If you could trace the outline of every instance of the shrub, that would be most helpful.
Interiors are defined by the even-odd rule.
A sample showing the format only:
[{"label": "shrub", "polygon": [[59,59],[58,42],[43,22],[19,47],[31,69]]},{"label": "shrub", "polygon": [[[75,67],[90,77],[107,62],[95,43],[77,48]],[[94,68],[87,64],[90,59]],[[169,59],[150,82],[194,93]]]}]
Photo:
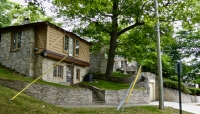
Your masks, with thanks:
[{"label": "shrub", "polygon": [[172,75],[171,80],[176,81],[178,81],[178,77],[177,76],[173,76]]},{"label": "shrub", "polygon": [[[168,88],[177,89],[178,91],[178,82],[169,80],[165,80],[163,84],[163,86]],[[183,91],[184,93],[185,87],[181,82],[181,91]]]},{"label": "shrub", "polygon": [[196,89],[197,91],[196,95],[199,95],[200,97],[200,89]]},{"label": "shrub", "polygon": [[195,88],[189,88],[190,92],[191,90],[191,95],[196,95],[197,93],[197,89]]},{"label": "shrub", "polygon": [[187,88],[185,88],[184,93],[187,94],[191,94],[192,92]]}]

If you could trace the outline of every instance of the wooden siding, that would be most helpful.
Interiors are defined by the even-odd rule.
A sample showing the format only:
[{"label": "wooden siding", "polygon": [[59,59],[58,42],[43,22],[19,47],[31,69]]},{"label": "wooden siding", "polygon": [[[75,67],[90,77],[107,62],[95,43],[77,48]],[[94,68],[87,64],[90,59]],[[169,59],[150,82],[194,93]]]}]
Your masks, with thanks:
[{"label": "wooden siding", "polygon": [[[84,61],[89,62],[89,44],[88,44],[85,42],[84,42],[78,38],[74,36],[64,32],[51,26],[46,27],[48,28],[47,37],[48,35],[47,42],[47,50],[53,51],[53,52],[64,55],[68,54],[68,52],[64,51],[64,36],[67,35],[72,38],[74,39],[74,55],[73,57],[80,60]],[[79,55],[75,54],[75,41],[78,40],[79,42]]]},{"label": "wooden siding", "polygon": [[35,30],[35,40],[36,44],[35,42],[35,47],[38,48],[38,49],[39,50],[34,53],[37,54],[41,53],[41,51],[44,51],[42,50],[46,49],[46,45],[47,31],[46,26],[39,26],[41,27],[36,27]]}]

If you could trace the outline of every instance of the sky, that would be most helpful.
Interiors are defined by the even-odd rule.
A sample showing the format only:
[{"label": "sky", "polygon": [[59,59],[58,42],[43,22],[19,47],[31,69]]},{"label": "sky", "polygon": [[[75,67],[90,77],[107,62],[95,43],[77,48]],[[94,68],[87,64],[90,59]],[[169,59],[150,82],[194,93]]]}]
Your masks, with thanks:
[{"label": "sky", "polygon": [[10,1],[21,4],[22,5],[26,5],[28,3],[25,3],[25,0],[10,0]]}]

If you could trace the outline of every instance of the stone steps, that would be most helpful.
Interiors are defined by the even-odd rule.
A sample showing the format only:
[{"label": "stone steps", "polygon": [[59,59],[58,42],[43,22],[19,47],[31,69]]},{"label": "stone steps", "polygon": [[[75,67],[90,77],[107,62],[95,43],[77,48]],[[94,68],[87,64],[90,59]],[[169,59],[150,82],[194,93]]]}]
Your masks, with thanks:
[{"label": "stone steps", "polygon": [[104,105],[105,103],[105,101],[101,100],[98,96],[96,92],[92,90],[92,104],[95,105]]}]

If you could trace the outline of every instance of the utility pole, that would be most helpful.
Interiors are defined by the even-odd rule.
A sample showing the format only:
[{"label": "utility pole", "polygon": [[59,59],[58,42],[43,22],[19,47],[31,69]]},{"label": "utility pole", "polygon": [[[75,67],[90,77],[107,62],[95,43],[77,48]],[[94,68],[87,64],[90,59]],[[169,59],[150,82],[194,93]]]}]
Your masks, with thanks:
[{"label": "utility pole", "polygon": [[163,84],[162,69],[161,57],[160,42],[160,30],[159,17],[158,8],[158,4],[157,0],[154,0],[155,4],[155,8],[156,24],[156,28],[157,44],[157,60],[158,66],[157,64],[158,69],[159,83],[159,108],[160,110],[164,110],[164,103],[163,88]]}]

